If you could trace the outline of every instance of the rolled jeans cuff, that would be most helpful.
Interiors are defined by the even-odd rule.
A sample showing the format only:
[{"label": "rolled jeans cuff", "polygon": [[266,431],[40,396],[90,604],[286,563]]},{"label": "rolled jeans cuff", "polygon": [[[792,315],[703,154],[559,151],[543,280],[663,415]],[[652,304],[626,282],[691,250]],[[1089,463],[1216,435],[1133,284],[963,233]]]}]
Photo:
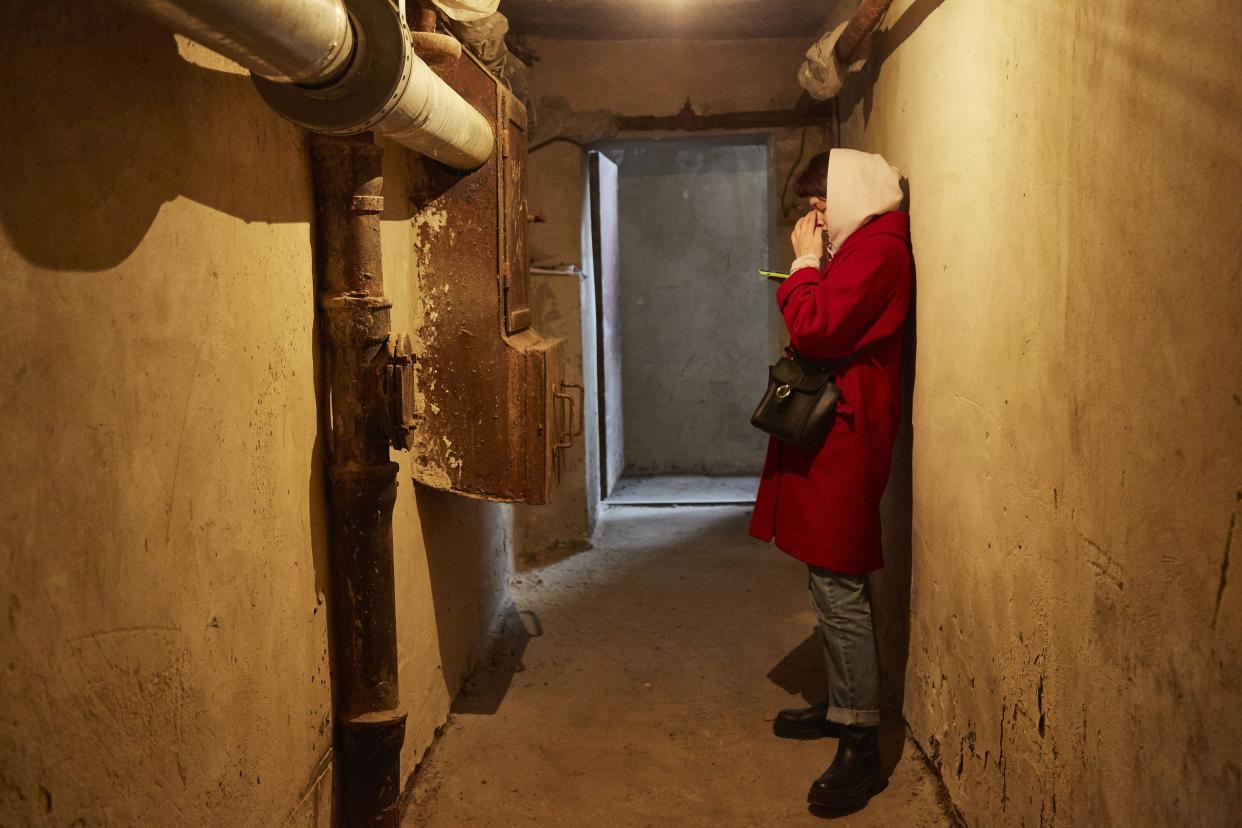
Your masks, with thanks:
[{"label": "rolled jeans cuff", "polygon": [[835,706],[829,706],[827,714],[827,720],[837,724],[868,727],[880,726],[880,710],[857,710]]}]

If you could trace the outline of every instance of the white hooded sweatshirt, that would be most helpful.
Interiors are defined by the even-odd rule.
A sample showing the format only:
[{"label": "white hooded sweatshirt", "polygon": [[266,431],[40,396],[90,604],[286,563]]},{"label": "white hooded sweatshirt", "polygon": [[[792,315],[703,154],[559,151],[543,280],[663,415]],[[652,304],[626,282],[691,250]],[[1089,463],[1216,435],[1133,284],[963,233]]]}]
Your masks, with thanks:
[{"label": "white hooded sweatshirt", "polygon": [[[839,148],[830,151],[826,182],[827,204],[825,215],[827,241],[825,253],[829,259],[839,251],[849,237],[873,217],[899,208],[903,199],[903,194],[900,186],[901,174],[880,155]],[[811,253],[797,258],[790,267],[791,274],[804,267],[820,267],[821,261]]]}]

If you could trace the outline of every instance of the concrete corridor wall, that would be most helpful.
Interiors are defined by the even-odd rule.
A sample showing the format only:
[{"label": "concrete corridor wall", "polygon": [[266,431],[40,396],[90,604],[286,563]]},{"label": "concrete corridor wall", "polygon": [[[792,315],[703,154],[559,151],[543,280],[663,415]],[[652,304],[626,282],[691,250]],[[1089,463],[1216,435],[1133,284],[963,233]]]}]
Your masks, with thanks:
[{"label": "concrete corridor wall", "polygon": [[913,590],[905,711],[914,733],[938,765],[954,802],[969,825],[1229,825],[1242,807],[1242,596],[1235,583],[1242,492],[1242,264],[1238,247],[1242,194],[1242,77],[1235,68],[1242,35],[1236,4],[1199,0],[1172,7],[1133,0],[1026,2],[896,0],[880,36],[875,74],[843,101],[844,145],[882,152],[910,178],[918,283],[918,345],[913,425]]},{"label": "concrete corridor wall", "polygon": [[[2,5],[5,74],[0,80],[0,130],[5,186],[0,189],[0,399],[0,600],[0,825],[327,825],[330,814],[332,717],[324,592],[327,584],[324,448],[316,404],[318,372],[310,225],[313,208],[304,133],[270,112],[239,68],[102,0],[70,5],[24,1]],[[407,774],[427,748],[505,597],[509,509],[416,489],[402,471],[395,520],[401,697],[410,715],[402,763]],[[411,330],[419,308],[414,250],[419,230],[408,215],[404,151],[386,148],[385,270],[396,330]]]}]

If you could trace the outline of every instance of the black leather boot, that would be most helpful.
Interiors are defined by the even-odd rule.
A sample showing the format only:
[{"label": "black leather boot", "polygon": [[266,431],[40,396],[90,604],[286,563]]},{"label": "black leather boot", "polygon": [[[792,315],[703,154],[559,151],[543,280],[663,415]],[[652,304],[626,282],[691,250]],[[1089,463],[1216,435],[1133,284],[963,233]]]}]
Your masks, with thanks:
[{"label": "black leather boot", "polygon": [[839,739],[836,756],[829,767],[811,786],[807,799],[811,805],[834,810],[850,810],[860,808],[875,794],[880,792],[887,784],[879,753],[878,727],[845,726]]},{"label": "black leather boot", "polygon": [[773,732],[778,737],[801,740],[812,740],[826,737],[838,737],[843,729],[842,725],[827,721],[828,702],[825,701],[807,708],[787,709],[779,711],[773,723]]}]

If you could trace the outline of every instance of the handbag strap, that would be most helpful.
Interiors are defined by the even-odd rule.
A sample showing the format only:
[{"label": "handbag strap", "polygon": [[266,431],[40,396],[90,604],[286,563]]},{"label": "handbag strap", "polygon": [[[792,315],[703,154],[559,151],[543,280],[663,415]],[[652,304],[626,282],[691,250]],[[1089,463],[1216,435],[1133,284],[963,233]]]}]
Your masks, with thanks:
[{"label": "handbag strap", "polygon": [[790,349],[792,356],[798,364],[816,373],[826,373],[837,374],[842,369],[858,358],[866,354],[878,345],[883,339],[877,339],[853,353],[841,359],[830,361],[818,361],[805,358],[798,354],[795,349]]}]

